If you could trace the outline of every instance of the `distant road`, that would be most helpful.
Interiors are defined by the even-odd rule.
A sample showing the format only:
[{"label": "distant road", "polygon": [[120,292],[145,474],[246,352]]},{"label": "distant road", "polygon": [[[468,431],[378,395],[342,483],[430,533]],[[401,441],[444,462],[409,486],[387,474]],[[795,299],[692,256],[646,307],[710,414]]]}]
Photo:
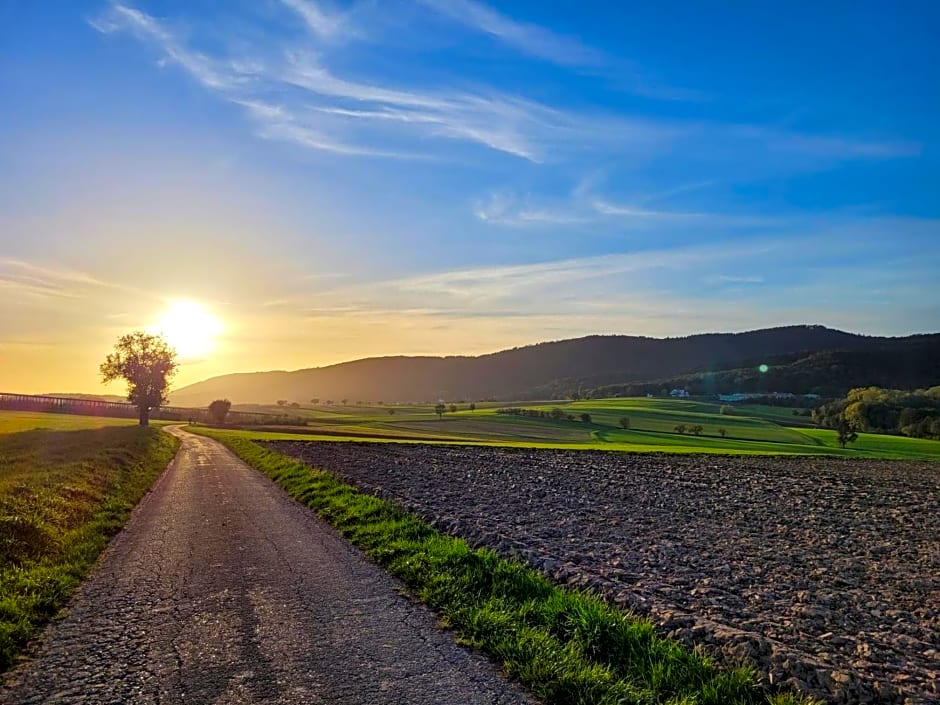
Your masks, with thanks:
[{"label": "distant road", "polygon": [[171,429],[183,442],[179,455],[104,554],[95,571],[73,599],[67,616],[46,631],[35,659],[8,675],[0,692],[0,702],[21,705],[37,703],[219,703],[326,703],[493,704],[534,702],[485,659],[455,644],[450,635],[437,629],[433,613],[399,595],[400,585],[313,515],[214,441]]}]

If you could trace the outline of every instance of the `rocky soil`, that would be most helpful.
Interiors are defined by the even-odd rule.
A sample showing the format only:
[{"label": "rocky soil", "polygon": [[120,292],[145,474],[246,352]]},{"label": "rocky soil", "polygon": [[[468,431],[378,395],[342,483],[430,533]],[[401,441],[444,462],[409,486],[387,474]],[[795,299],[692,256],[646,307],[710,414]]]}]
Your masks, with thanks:
[{"label": "rocky soil", "polygon": [[770,684],[782,683],[815,694],[833,703],[940,703],[940,464],[828,459],[635,455],[619,453],[353,443],[277,442],[267,444],[411,509],[443,531],[524,559],[559,581],[599,590],[609,599],[650,617],[665,633],[690,644],[702,644],[725,661],[748,659],[757,664]]}]

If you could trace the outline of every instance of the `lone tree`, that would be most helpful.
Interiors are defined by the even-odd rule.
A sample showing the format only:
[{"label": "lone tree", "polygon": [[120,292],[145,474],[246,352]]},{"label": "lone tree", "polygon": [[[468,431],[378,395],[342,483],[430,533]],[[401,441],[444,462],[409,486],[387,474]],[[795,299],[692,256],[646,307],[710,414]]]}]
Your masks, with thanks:
[{"label": "lone tree", "polygon": [[217,399],[210,403],[208,407],[208,414],[210,421],[218,425],[224,425],[228,413],[232,404],[228,399]]},{"label": "lone tree", "polygon": [[148,426],[151,411],[167,403],[167,393],[170,381],[177,369],[176,352],[163,337],[140,331],[136,331],[121,337],[115,345],[114,352],[108,355],[100,370],[104,383],[109,383],[124,378],[128,384],[127,400],[138,407],[140,426]]},{"label": "lone tree", "polygon": [[630,418],[625,416],[620,418],[620,423],[621,427],[625,430],[629,430],[630,428]]},{"label": "lone tree", "polygon": [[727,435],[727,430],[724,428],[719,428],[718,431],[719,435],[724,439]]},{"label": "lone tree", "polygon": [[836,429],[837,433],[837,439],[840,446],[844,449],[848,443],[855,442],[858,438],[857,427],[843,417],[839,419]]},{"label": "lone tree", "polygon": [[472,402],[471,402],[469,406],[469,410],[472,412],[476,410],[476,404]]},{"label": "lone tree", "polygon": [[441,420],[446,410],[446,406],[442,403],[438,403],[435,407],[435,412],[439,417]]},{"label": "lone tree", "polygon": [[588,412],[584,412],[580,414],[580,418],[582,422],[587,424],[591,423],[591,416]]}]

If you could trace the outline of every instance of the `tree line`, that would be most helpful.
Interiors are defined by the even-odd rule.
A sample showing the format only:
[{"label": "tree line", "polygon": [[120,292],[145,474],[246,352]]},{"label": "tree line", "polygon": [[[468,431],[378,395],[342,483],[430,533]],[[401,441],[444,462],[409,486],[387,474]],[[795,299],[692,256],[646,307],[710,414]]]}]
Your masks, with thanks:
[{"label": "tree line", "polygon": [[[873,349],[845,350],[832,350],[776,356],[737,368],[698,372],[667,377],[594,387],[584,392],[585,396],[593,398],[644,396],[648,394],[662,395],[665,389],[684,388],[693,396],[710,396],[727,393],[752,393],[791,392],[797,394],[817,394],[826,399],[840,398],[850,390],[873,384],[882,388],[915,389],[928,387],[940,379],[940,335],[928,335],[883,342]],[[798,398],[789,400],[760,401],[776,405],[795,406],[814,406],[816,402]],[[762,371],[758,362],[768,362],[767,370]]]},{"label": "tree line", "polygon": [[568,413],[559,407],[555,407],[550,410],[530,409],[519,407],[498,408],[495,413],[499,414],[520,416],[532,418],[574,421],[579,420],[584,423],[591,423],[591,415],[585,412],[578,415]]},{"label": "tree line", "polygon": [[814,420],[821,425],[833,429],[847,428],[852,431],[898,434],[911,437],[940,439],[940,385],[929,388],[910,391],[872,387],[851,389],[846,396],[819,406],[813,413]]}]

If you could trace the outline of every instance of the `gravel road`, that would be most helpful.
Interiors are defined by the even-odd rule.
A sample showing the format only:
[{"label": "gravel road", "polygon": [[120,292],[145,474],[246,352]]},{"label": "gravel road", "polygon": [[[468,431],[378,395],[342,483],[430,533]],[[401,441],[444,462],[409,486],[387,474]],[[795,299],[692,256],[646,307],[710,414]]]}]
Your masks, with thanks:
[{"label": "gravel road", "polygon": [[702,643],[726,660],[747,658],[759,665],[770,682],[786,682],[836,703],[940,703],[940,468],[939,464],[828,459],[633,455],[618,453],[352,443],[280,442],[268,444],[408,507],[442,530],[520,557],[559,580],[604,591],[609,598],[649,616],[665,632],[687,643]]},{"label": "gravel road", "polygon": [[529,703],[534,702],[484,658],[455,644],[452,636],[436,628],[434,614],[400,595],[400,585],[262,475],[244,465],[217,442],[175,430],[183,443],[180,453],[103,555],[95,570],[70,603],[67,615],[46,630],[36,649],[35,658],[8,674],[0,691],[0,702],[19,705],[38,703],[230,704],[253,703],[355,704],[362,703]]}]

